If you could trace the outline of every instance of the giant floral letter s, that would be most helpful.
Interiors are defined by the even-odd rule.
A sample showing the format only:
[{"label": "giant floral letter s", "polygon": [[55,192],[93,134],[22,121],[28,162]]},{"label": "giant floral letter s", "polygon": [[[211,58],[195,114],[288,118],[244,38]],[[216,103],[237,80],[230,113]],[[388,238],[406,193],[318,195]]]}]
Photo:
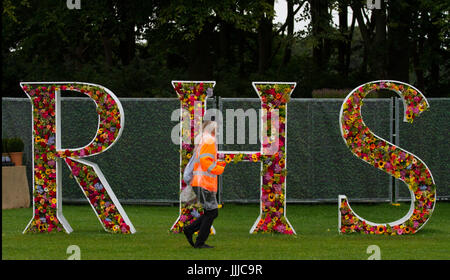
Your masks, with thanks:
[{"label": "giant floral letter s", "polygon": [[424,95],[411,85],[399,81],[381,80],[364,84],[356,88],[347,96],[342,105],[340,115],[340,126],[343,139],[352,153],[360,159],[402,181],[408,186],[411,197],[410,209],[404,217],[391,223],[379,224],[368,221],[356,214],[351,207],[345,195],[339,195],[339,232],[345,234],[354,232],[368,234],[398,235],[413,234],[420,230],[430,218],[434,209],[436,201],[436,186],[430,170],[423,161],[413,154],[375,135],[364,122],[361,113],[364,98],[371,92],[382,90],[395,92],[402,98],[404,106],[404,121],[412,123],[415,118],[428,109],[429,105]]},{"label": "giant floral letter s", "polygon": [[[110,148],[117,141],[121,134],[124,126],[124,113],[119,100],[111,91],[102,86],[93,84],[74,82],[49,82],[25,83],[19,84],[32,102],[32,140],[33,162],[33,216],[23,233],[30,232],[51,232],[65,230],[68,234],[73,230],[62,214],[61,183],[61,162],[65,161],[105,230],[109,232],[120,233],[134,233],[135,229],[132,224],[98,166],[94,163],[81,159],[82,158],[98,154]],[[73,91],[82,93],[90,97],[96,104],[98,116],[98,123],[97,134],[91,142],[82,148],[74,149],[61,149],[61,135],[60,98],[61,92]]]}]

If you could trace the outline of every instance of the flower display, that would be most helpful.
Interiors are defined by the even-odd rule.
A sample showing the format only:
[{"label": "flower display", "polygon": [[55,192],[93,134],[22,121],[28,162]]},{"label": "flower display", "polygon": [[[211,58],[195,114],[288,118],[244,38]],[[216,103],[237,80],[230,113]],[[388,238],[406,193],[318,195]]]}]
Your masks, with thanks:
[{"label": "flower display", "polygon": [[[119,136],[122,125],[121,111],[116,101],[102,87],[85,84],[59,84],[49,85],[27,84],[21,87],[31,100],[33,117],[33,149],[34,153],[33,170],[33,194],[34,216],[24,232],[46,232],[61,231],[63,227],[56,214],[58,204],[56,174],[56,159],[64,159],[71,169],[71,175],[75,176],[97,214],[102,222],[105,229],[112,232],[130,233],[130,226],[124,223],[122,216],[118,213],[117,206],[112,201],[96,174],[90,166],[82,164],[70,159],[75,159],[97,154],[109,148]],[[67,91],[74,91],[82,93],[90,97],[96,103],[99,122],[96,138],[86,146],[80,149],[57,150],[56,145],[56,91],[63,93]]]},{"label": "flower display", "polygon": [[130,233],[130,226],[127,224],[109,195],[97,174],[91,166],[78,162],[69,158],[65,158],[65,161],[76,178],[78,183],[83,190],[84,194],[95,211],[102,223],[102,225],[106,231],[114,233]]},{"label": "flower display", "polygon": [[[233,153],[219,154],[218,157],[223,159],[228,163],[237,163],[242,161],[257,162],[261,162],[262,166],[261,177],[262,175],[261,196],[261,215],[259,219],[255,224],[253,233],[261,232],[270,233],[295,234],[294,230],[287,220],[285,214],[285,185],[287,171],[286,166],[286,106],[290,99],[290,95],[296,84],[256,84],[255,87],[262,102],[263,120],[264,120],[263,127],[267,133],[263,135],[261,152],[253,153]],[[277,149],[274,153],[270,153],[273,142],[278,141]],[[278,118],[271,118],[276,109],[278,113]]]},{"label": "flower display", "polygon": [[363,121],[361,114],[361,108],[363,104],[363,100],[370,92],[378,90],[390,90],[399,94],[403,99],[405,106],[405,121],[412,122],[422,112],[429,107],[425,98],[420,92],[406,84],[388,81],[380,81],[366,84],[356,89],[347,97],[342,106],[340,123],[342,136],[345,142],[354,155],[373,166],[384,171],[407,184],[410,191],[413,195],[412,210],[408,216],[396,223],[380,225],[368,222],[356,215],[350,207],[347,199],[344,195],[340,200],[339,209],[340,213],[341,233],[359,232],[369,234],[383,234],[388,235],[411,234],[417,232],[426,222],[432,214],[436,197],[436,187],[429,169],[419,158],[373,134]]},{"label": "flower display", "polygon": [[[207,97],[212,95],[214,84],[212,83],[194,82],[175,82],[173,85],[181,104],[182,111],[182,124],[188,124],[187,127],[182,125],[181,134],[183,140],[181,144],[180,151],[181,162],[180,167],[180,193],[187,185],[183,178],[184,169],[193,155],[193,152],[195,147],[194,138],[198,135],[202,120],[205,110]],[[196,202],[191,203],[181,203],[180,208],[180,214],[177,220],[169,231],[174,233],[178,233],[182,232],[184,227],[190,224],[201,215],[204,213],[200,203]]]},{"label": "flower display", "polygon": [[[262,205],[260,218],[255,225],[255,232],[274,232],[286,234],[295,234],[285,216],[285,192],[286,164],[286,105],[296,84],[280,83],[269,84],[262,83],[255,86],[261,99],[265,123],[263,124],[267,134],[263,137],[261,152],[249,153],[218,153],[218,158],[223,160],[227,163],[237,163],[241,161],[262,162],[262,171],[263,183],[261,187],[261,199]],[[201,118],[196,120],[196,116],[202,117],[205,111],[205,99],[212,94],[213,84],[194,82],[174,82],[173,85],[181,103],[183,120],[190,120],[189,125],[190,129],[186,129],[184,124],[181,134],[184,141],[188,138],[189,142],[183,141],[180,152],[181,160],[180,172],[181,192],[187,185],[183,180],[182,175],[189,160],[193,155],[194,146],[193,142],[198,132],[195,128],[200,127]],[[200,204],[196,203],[180,203],[180,216],[171,228],[171,232],[177,233],[182,232],[183,227],[193,222],[202,212]],[[278,149],[273,153],[267,153],[274,144]],[[278,118],[275,118],[275,110]]]},{"label": "flower display", "polygon": [[[290,95],[295,87],[295,84],[256,84],[255,86],[262,103],[263,114],[267,115],[262,117],[265,121],[263,125],[267,132],[264,136],[262,142],[262,148],[263,154],[260,158],[262,165],[261,208],[261,216],[255,227],[253,232],[270,232],[286,234],[294,234],[295,232],[287,220],[285,214],[285,200],[286,176],[287,172],[286,165],[286,110],[287,104],[290,100]],[[267,148],[272,145],[274,141],[278,141],[278,150],[273,154],[266,154]],[[276,123],[272,119],[272,114],[273,110],[278,110],[278,119]],[[271,137],[278,129],[278,138]],[[260,157],[257,153],[255,157]]]},{"label": "flower display", "polygon": [[247,153],[245,154],[241,153],[235,154],[237,153],[228,153],[226,154],[222,153],[218,153],[218,157],[219,159],[223,159],[227,164],[230,163],[237,163],[242,161],[259,162],[261,159],[261,153],[257,152],[259,153]]}]

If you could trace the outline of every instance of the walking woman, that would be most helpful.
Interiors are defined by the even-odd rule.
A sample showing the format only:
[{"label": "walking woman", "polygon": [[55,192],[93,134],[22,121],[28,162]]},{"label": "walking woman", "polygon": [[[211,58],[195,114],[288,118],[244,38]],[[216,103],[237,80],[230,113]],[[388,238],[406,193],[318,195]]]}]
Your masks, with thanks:
[{"label": "walking woman", "polygon": [[[204,214],[202,215],[190,225],[184,228],[184,233],[190,244],[195,248],[214,248],[205,243],[210,233],[210,229],[214,220],[218,215],[218,205],[216,196],[217,190],[217,176],[223,173],[226,163],[222,161],[217,161],[217,146],[215,136],[217,125],[216,121],[205,121],[203,124],[201,138],[200,142],[196,148],[194,154],[195,157],[193,173],[193,177],[191,184],[204,210]],[[199,231],[196,241],[193,241],[193,234],[197,231]]]}]

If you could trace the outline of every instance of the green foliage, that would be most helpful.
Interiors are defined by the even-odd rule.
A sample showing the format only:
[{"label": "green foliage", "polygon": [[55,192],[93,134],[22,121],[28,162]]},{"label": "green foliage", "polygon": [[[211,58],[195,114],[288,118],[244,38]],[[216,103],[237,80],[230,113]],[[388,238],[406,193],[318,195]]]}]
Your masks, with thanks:
[{"label": "green foliage", "polygon": [[8,138],[2,138],[2,153],[7,153],[8,151],[7,146]]},{"label": "green foliage", "polygon": [[[315,98],[344,98],[354,89],[332,89],[324,88],[326,89],[321,89],[313,90],[312,93],[312,97]],[[367,95],[366,98],[387,98],[394,97],[392,96],[398,97],[398,95],[388,90],[377,90],[379,91],[374,91]]]},{"label": "green foliage", "polygon": [[7,139],[7,151],[10,152],[23,152],[24,148],[24,143],[22,139],[17,137],[13,137],[15,138],[11,138]]},{"label": "green foliage", "polygon": [[344,98],[353,90],[349,89],[318,89],[312,91],[312,97],[315,98]]},{"label": "green foliage", "polygon": [[[274,1],[267,0],[247,1],[224,0],[201,1],[142,1],[84,1],[80,10],[71,10],[67,8],[65,1],[37,0],[8,1],[3,1],[2,34],[2,96],[24,96],[18,85],[19,81],[68,80],[86,81],[104,85],[121,97],[175,97],[170,81],[175,79],[194,80],[217,80],[217,91],[223,97],[256,97],[249,84],[254,80],[294,81],[298,83],[292,97],[311,97],[313,90],[327,88],[346,89],[376,79],[385,78],[383,74],[376,72],[371,64],[378,61],[367,46],[374,37],[373,28],[376,24],[372,18],[368,30],[373,32],[367,36],[362,36],[358,26],[351,27],[350,19],[346,30],[331,22],[330,10],[339,12],[343,2],[321,0],[317,7],[312,1],[293,1],[295,10],[300,3],[303,8],[295,16],[295,21],[312,21],[313,15],[320,15],[319,20],[292,34],[286,34],[283,24],[272,24],[272,32],[259,28],[274,16]],[[447,96],[450,80],[448,60],[449,36],[448,1],[417,0],[413,6],[403,1],[389,2],[388,7],[397,5],[400,10],[412,9],[411,14],[412,19],[409,37],[411,49],[409,63],[405,67],[412,70],[410,80],[429,96]],[[349,43],[346,53],[348,57],[348,68],[342,69],[340,43]],[[259,64],[263,59],[267,64],[263,70]],[[388,29],[397,26],[398,22],[391,22]],[[390,65],[396,65],[398,61],[390,61]],[[286,58],[288,49],[293,53]],[[402,17],[391,19],[403,21]],[[386,38],[394,40],[392,34]]]}]

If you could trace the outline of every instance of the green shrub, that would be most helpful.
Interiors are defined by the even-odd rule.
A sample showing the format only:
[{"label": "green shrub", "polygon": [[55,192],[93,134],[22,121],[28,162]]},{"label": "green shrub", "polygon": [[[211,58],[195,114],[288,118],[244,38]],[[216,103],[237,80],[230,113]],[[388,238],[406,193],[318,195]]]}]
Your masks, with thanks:
[{"label": "green shrub", "polygon": [[22,140],[20,138],[16,137],[17,138],[12,138],[8,139],[7,144],[7,151],[10,152],[23,152],[24,148],[24,144]]},{"label": "green shrub", "polygon": [[[312,97],[315,98],[345,98],[354,89],[332,89],[325,88],[321,89],[316,89],[312,91]],[[372,92],[365,97],[368,98],[389,98],[393,96],[399,97],[393,91],[387,90],[377,90],[379,91]]]},{"label": "green shrub", "polygon": [[315,98],[344,98],[353,90],[351,89],[329,89],[325,88],[323,89],[316,89],[312,91],[312,97]]}]

